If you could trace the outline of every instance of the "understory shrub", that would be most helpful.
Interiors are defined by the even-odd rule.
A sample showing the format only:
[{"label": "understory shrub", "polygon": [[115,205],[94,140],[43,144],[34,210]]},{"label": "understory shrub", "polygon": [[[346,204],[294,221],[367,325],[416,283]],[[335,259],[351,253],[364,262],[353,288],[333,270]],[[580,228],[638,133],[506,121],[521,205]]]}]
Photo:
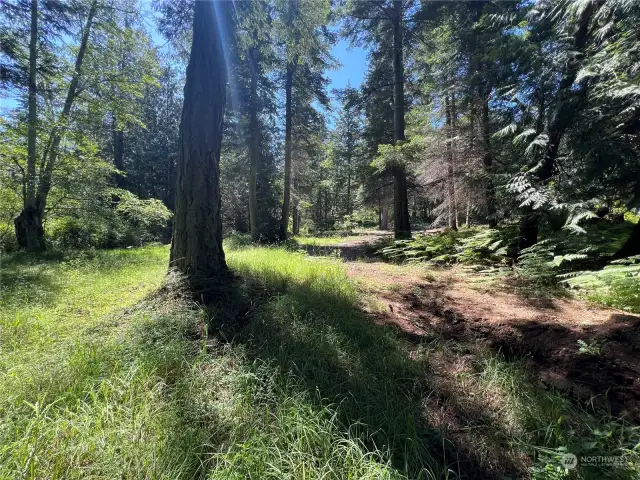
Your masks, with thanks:
[{"label": "understory shrub", "polygon": [[50,240],[55,246],[63,248],[109,248],[127,246],[135,246],[157,241],[167,241],[170,237],[170,230],[169,221],[172,214],[160,200],[154,199],[141,199],[132,193],[124,190],[117,190],[116,205],[105,205],[101,208],[90,211],[78,211],[68,216],[51,218],[47,226],[47,233]]}]

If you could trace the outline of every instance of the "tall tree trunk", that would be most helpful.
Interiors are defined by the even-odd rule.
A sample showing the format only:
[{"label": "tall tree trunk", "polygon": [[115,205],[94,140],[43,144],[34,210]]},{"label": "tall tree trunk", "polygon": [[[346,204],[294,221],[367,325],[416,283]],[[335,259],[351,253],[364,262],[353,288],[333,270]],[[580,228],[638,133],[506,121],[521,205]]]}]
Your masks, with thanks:
[{"label": "tall tree trunk", "polygon": [[[555,108],[547,124],[547,131],[548,141],[544,156],[536,172],[538,180],[542,185],[547,184],[554,174],[556,167],[556,162],[560,144],[565,133],[572,121],[573,113],[570,102],[575,93],[572,87],[580,68],[580,60],[587,42],[589,30],[589,23],[595,11],[596,3],[590,0],[586,5],[577,21],[577,28],[574,36],[573,53],[566,66],[559,84]],[[518,251],[532,246],[537,242],[539,213],[534,211],[530,208],[526,208],[521,219],[518,243]]]},{"label": "tall tree trunk", "polygon": [[292,163],[291,159],[292,153],[292,101],[293,79],[295,71],[295,63],[291,62],[287,65],[285,85],[285,153],[284,176],[284,190],[280,231],[280,240],[286,239],[288,227],[291,191],[291,175]]},{"label": "tall tree trunk", "polygon": [[249,127],[249,145],[250,163],[249,186],[249,207],[250,227],[252,240],[257,241],[260,236],[258,225],[257,181],[257,174],[259,155],[258,99],[258,94],[257,87],[258,81],[256,55],[255,49],[251,47],[248,52],[249,68],[251,76],[250,85]]},{"label": "tall tree trunk", "polygon": [[494,229],[497,225],[496,210],[495,189],[493,179],[493,157],[491,149],[490,140],[491,135],[490,131],[489,116],[489,92],[485,90],[482,100],[481,111],[481,134],[483,154],[483,166],[487,177],[486,182],[485,192],[487,208],[487,216],[489,227]]},{"label": "tall tree trunk", "polygon": [[298,173],[296,170],[294,173],[293,189],[294,195],[293,194],[292,225],[292,232],[295,236],[299,234],[299,201],[298,196],[299,180]]},{"label": "tall tree trunk", "polygon": [[448,208],[448,227],[457,231],[457,206],[455,190],[455,175],[454,162],[455,162],[453,149],[454,145],[454,136],[453,117],[454,113],[453,102],[453,96],[450,100],[448,92],[445,96],[445,120],[448,138],[446,151],[447,159],[447,186]]},{"label": "tall tree trunk", "polygon": [[388,210],[387,206],[383,202],[380,209],[380,216],[379,229],[384,231],[388,230]]},{"label": "tall tree trunk", "polygon": [[346,214],[350,216],[352,212],[351,201],[351,165],[352,161],[351,156],[351,152],[349,152],[347,159],[347,189],[346,210]]},{"label": "tall tree trunk", "polygon": [[24,193],[24,201],[25,207],[30,206],[35,207],[36,169],[36,151],[37,129],[37,47],[38,25],[38,0],[31,0],[31,22],[29,52],[29,70],[28,93],[28,138],[27,176],[25,180],[26,190]]},{"label": "tall tree trunk", "polygon": [[[57,158],[59,146],[67,127],[72,106],[75,99],[83,61],[91,29],[97,6],[97,0],[94,0],[91,4],[75,63],[73,76],[68,89],[63,109],[58,120],[51,133],[43,157],[39,174],[39,180],[36,190],[35,157],[33,166],[30,171],[28,166],[26,182],[27,190],[31,188],[36,192],[32,198],[31,194],[25,195],[25,204],[21,213],[14,221],[17,241],[20,247],[30,250],[44,250],[45,246],[43,222],[49,192],[51,188],[52,177]],[[37,4],[35,4],[35,12],[37,16]],[[34,11],[34,4],[32,4],[32,16]],[[32,17],[32,30],[34,27],[34,21]],[[37,19],[35,25],[37,37]]]},{"label": "tall tree trunk", "polygon": [[118,171],[124,173],[116,173],[115,178],[116,185],[120,188],[126,188],[126,178],[124,174],[125,170],[124,161],[124,133],[121,128],[118,127],[116,118],[114,113],[112,130],[114,159],[114,166]]},{"label": "tall tree trunk", "polygon": [[23,210],[14,222],[17,241],[20,247],[32,250],[41,250],[45,249],[43,224],[36,205],[36,152],[37,130],[37,47],[38,25],[38,0],[31,0],[31,19],[29,53],[28,109],[27,167],[26,175],[23,186]]},{"label": "tall tree trunk", "polygon": [[225,21],[216,14],[216,2],[195,2],[193,26],[193,37],[184,90],[184,100],[180,128],[180,150],[177,168],[176,205],[170,265],[188,276],[195,286],[205,286],[205,282],[226,272],[227,268],[222,243],[221,194],[219,184],[219,168],[226,94],[227,73],[224,58],[221,26]]},{"label": "tall tree trunk", "polygon": [[[394,82],[393,100],[394,108],[394,144],[405,139],[404,102],[404,77],[403,54],[403,34],[402,27],[403,9],[401,0],[394,0],[393,5],[393,60]],[[411,232],[409,215],[406,172],[403,167],[397,166],[392,169],[394,181],[394,234],[396,238],[411,238]]]}]

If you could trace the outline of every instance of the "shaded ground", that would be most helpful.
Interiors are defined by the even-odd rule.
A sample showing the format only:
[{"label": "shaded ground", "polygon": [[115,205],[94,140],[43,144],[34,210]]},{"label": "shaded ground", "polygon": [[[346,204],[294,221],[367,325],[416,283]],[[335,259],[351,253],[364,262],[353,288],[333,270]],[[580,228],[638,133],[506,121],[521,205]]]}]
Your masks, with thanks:
[{"label": "shaded ground", "polygon": [[379,231],[367,233],[356,240],[348,241],[331,245],[302,245],[308,255],[315,256],[336,256],[340,258],[344,261],[354,261],[360,258],[365,258],[376,248],[376,244],[382,243],[389,239],[392,235],[388,232]]},{"label": "shaded ground", "polygon": [[[469,344],[480,342],[500,351],[509,358],[524,358],[532,367],[542,382],[567,391],[582,401],[603,403],[606,396],[612,409],[617,413],[637,419],[640,415],[640,316],[592,306],[578,300],[539,298],[525,298],[481,284],[471,288],[473,278],[467,272],[463,275],[452,272],[429,279],[417,267],[396,267],[377,262],[348,264],[349,275],[357,280],[379,302],[370,309],[377,322],[395,325],[409,339],[422,340],[438,336],[444,339]],[[580,352],[579,340],[586,342],[588,352]]]},{"label": "shaded ground", "polygon": [[[421,341],[436,337],[468,344],[481,343],[501,352],[508,358],[525,358],[543,383],[566,391],[580,400],[604,405],[606,400],[614,412],[632,419],[640,419],[640,316],[594,306],[578,300],[534,297],[525,298],[507,291],[499,285],[483,283],[480,276],[458,270],[440,271],[434,276],[420,266],[399,266],[386,264],[366,256],[373,250],[371,245],[389,238],[382,232],[364,236],[357,240],[329,246],[308,246],[309,255],[337,255],[347,263],[347,271],[375,301],[368,308],[378,323],[393,324],[410,340]],[[366,262],[353,262],[363,258]]]}]

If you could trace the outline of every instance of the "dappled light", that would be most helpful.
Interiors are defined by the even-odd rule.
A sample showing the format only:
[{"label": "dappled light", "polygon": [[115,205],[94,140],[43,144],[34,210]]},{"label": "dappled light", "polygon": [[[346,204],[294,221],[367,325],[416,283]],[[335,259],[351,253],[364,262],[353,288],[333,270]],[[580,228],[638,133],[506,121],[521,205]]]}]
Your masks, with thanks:
[{"label": "dappled light", "polygon": [[433,0],[2,0],[0,36],[0,480],[241,480],[637,480],[640,476],[640,224],[640,3],[636,0],[437,1]]}]

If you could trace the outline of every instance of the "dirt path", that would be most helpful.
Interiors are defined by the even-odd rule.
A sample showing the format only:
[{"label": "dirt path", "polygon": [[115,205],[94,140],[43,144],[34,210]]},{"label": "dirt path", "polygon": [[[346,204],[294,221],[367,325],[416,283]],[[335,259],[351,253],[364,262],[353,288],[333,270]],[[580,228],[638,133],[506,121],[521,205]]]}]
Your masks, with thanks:
[{"label": "dirt path", "polygon": [[[376,322],[394,325],[402,335],[412,342],[424,341],[436,337],[466,345],[483,344],[509,358],[524,359],[543,383],[563,390],[582,401],[604,404],[605,395],[613,412],[637,421],[640,417],[640,316],[594,306],[578,300],[542,298],[526,298],[511,292],[505,283],[486,283],[486,278],[460,269],[440,270],[433,273],[421,266],[406,266],[390,265],[370,258],[357,262],[351,260],[361,257],[371,239],[365,237],[355,243],[334,246],[349,254],[343,255],[349,276],[355,279],[374,304],[367,307]],[[584,342],[588,348],[581,353],[579,341]]]},{"label": "dirt path", "polygon": [[361,258],[366,258],[372,248],[375,248],[375,245],[390,238],[391,234],[386,232],[373,232],[362,236],[356,240],[346,241],[342,243],[330,245],[309,245],[305,246],[308,255],[315,256],[337,256],[344,261],[354,261]]}]

